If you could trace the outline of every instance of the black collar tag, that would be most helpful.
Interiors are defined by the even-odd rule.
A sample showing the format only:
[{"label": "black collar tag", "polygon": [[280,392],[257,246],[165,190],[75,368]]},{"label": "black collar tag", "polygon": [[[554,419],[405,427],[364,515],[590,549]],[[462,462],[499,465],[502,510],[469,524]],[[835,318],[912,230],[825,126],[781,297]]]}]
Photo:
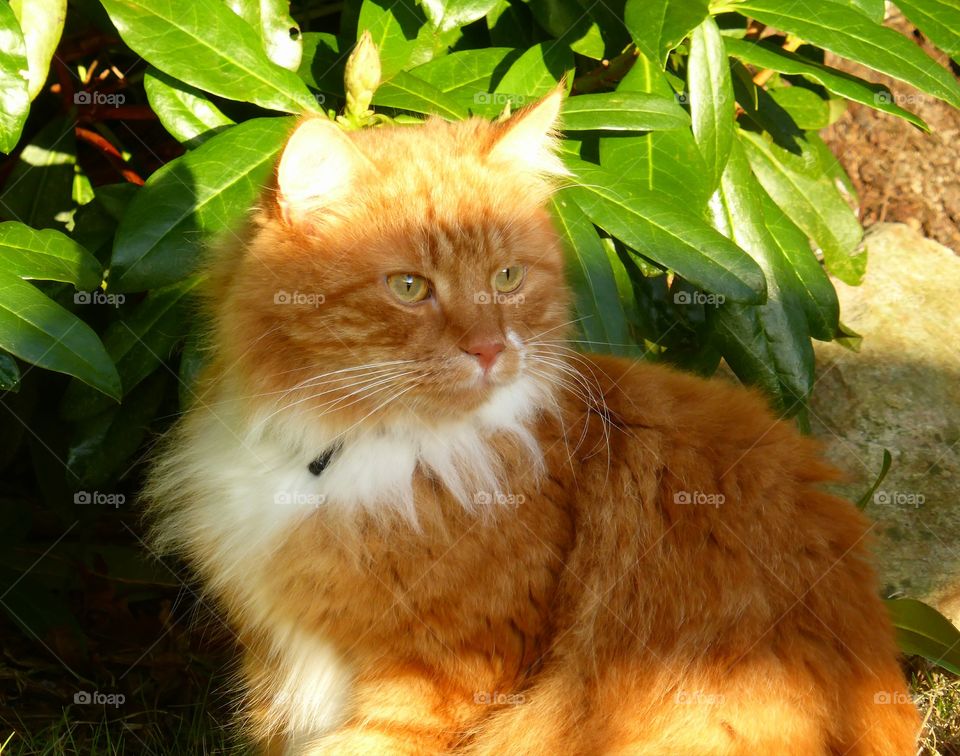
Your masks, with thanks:
[{"label": "black collar tag", "polygon": [[343,443],[339,441],[326,449],[308,465],[309,472],[316,476],[320,476],[330,464],[334,458],[340,451]]}]

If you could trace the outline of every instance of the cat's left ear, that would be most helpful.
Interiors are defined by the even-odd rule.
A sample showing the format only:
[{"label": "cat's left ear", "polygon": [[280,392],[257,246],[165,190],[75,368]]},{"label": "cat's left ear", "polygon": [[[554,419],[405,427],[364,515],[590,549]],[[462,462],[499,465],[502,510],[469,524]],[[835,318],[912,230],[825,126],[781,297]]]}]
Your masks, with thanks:
[{"label": "cat's left ear", "polygon": [[321,208],[327,207],[347,197],[366,172],[375,170],[371,164],[340,126],[326,118],[314,117],[301,122],[291,135],[281,157],[277,170],[278,203],[282,216],[289,222],[294,222]]},{"label": "cat's left ear", "polygon": [[519,111],[500,125],[502,130],[490,151],[489,155],[492,160],[514,163],[534,173],[559,176],[570,175],[556,154],[557,142],[557,123],[566,88],[562,82],[553,91],[538,102]]}]

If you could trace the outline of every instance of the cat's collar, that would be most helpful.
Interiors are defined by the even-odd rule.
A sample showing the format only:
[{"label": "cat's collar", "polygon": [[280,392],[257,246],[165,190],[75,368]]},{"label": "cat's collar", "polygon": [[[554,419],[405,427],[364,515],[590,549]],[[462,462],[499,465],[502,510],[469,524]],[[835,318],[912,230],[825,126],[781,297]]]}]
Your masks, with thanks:
[{"label": "cat's collar", "polygon": [[308,468],[309,472],[316,476],[320,476],[328,467],[341,450],[342,446],[342,442],[338,441],[333,444],[321,452],[314,460],[309,463]]}]

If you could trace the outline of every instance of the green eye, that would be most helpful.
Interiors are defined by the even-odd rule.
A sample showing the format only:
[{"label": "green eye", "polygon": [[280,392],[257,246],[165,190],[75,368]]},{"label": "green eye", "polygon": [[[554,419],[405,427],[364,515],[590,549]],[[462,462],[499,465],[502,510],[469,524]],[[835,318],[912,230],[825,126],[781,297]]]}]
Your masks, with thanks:
[{"label": "green eye", "polygon": [[498,272],[494,278],[494,287],[498,292],[507,293],[514,291],[520,286],[524,278],[525,272],[525,268],[519,265],[515,265],[503,269]]},{"label": "green eye", "polygon": [[394,295],[402,302],[408,304],[417,303],[427,298],[430,293],[430,287],[427,279],[418,275],[405,273],[403,274],[395,274],[387,276],[387,284]]}]

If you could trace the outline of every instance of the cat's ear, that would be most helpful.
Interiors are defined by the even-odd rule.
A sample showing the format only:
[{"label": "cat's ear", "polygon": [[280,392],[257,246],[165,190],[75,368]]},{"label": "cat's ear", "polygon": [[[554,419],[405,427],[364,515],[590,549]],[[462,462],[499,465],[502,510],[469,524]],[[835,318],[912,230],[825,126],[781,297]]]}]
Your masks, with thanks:
[{"label": "cat's ear", "polygon": [[330,205],[346,195],[362,173],[372,169],[372,165],[337,124],[325,118],[316,117],[304,121],[294,130],[285,147],[277,170],[278,203],[282,215],[286,221],[296,221],[310,212]]},{"label": "cat's ear", "polygon": [[489,154],[492,160],[514,163],[534,173],[563,176],[570,174],[556,154],[557,142],[557,122],[566,87],[562,83],[540,101],[517,112],[500,125],[501,131]]}]

